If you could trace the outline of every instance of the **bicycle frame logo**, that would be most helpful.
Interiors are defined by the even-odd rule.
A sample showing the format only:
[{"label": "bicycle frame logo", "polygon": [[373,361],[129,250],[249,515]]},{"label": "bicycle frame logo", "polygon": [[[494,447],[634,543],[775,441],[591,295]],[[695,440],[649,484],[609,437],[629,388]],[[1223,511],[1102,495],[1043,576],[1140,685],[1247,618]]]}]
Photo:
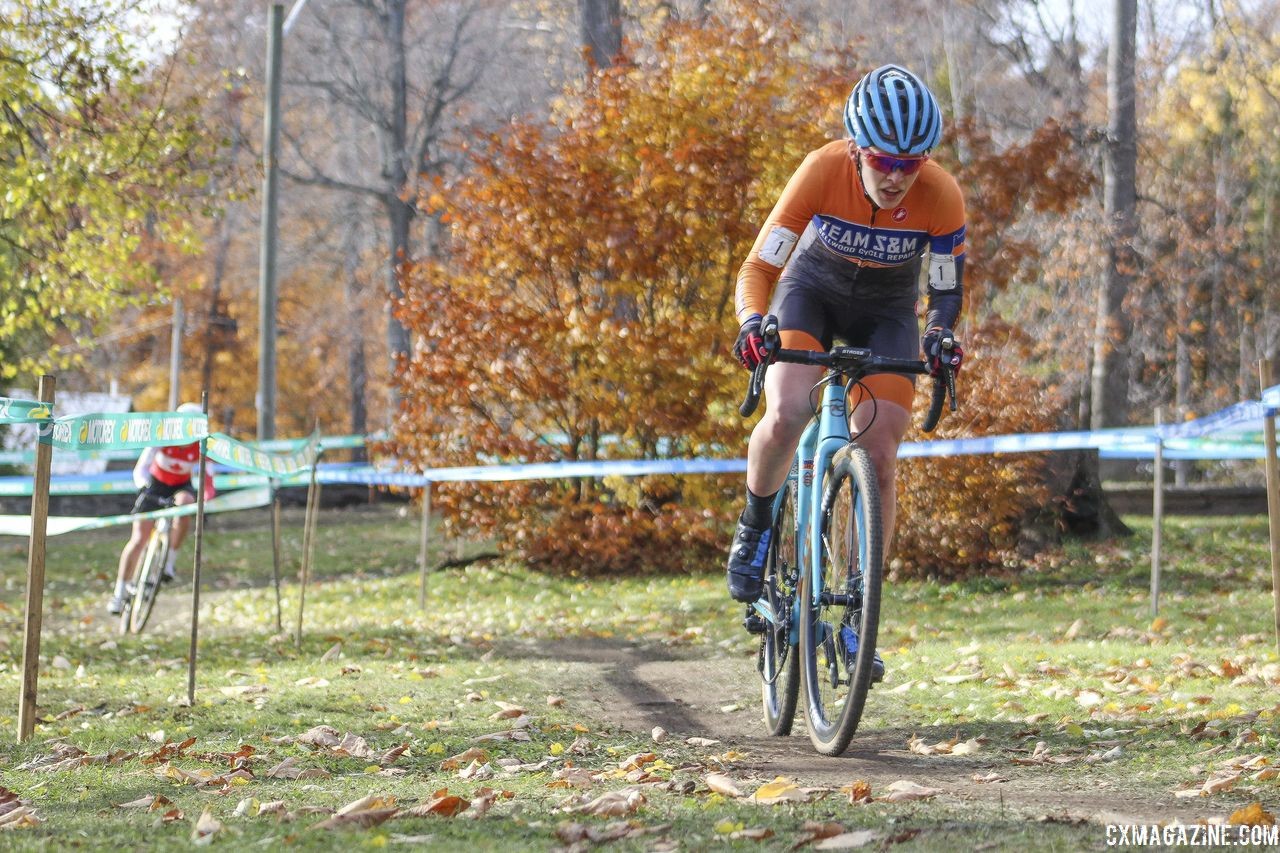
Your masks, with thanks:
[{"label": "bicycle frame logo", "polygon": [[813,480],[813,472],[814,462],[812,458],[810,458],[803,461],[803,482],[805,487],[808,488],[812,486]]}]

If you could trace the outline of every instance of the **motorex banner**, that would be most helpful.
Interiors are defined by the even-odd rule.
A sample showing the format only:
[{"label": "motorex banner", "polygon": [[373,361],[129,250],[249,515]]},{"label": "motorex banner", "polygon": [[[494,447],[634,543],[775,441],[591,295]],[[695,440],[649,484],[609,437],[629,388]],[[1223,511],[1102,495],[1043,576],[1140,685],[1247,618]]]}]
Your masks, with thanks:
[{"label": "motorex banner", "polygon": [[283,454],[272,453],[252,447],[220,433],[216,433],[209,437],[206,446],[206,454],[209,459],[234,468],[275,478],[279,478],[307,470],[314,466],[318,454],[319,440],[318,434],[312,436],[302,448],[291,453]]},{"label": "motorex banner", "polygon": [[149,447],[188,444],[199,441],[207,436],[207,418],[204,414],[169,412],[158,413],[92,414],[59,418],[40,426],[40,442],[51,445],[56,449],[78,452],[118,449],[143,449]]},{"label": "motorex banner", "polygon": [[26,423],[46,421],[50,419],[52,415],[51,409],[48,403],[0,397],[0,424]]}]

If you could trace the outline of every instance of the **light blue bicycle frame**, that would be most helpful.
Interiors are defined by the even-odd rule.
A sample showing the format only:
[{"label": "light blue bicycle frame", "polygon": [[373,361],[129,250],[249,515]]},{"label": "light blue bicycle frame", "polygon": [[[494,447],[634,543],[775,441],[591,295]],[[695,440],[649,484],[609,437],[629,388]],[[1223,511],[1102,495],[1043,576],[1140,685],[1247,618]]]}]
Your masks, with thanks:
[{"label": "light blue bicycle frame", "polygon": [[[816,417],[807,426],[799,442],[796,453],[797,463],[789,477],[794,488],[796,530],[794,535],[797,554],[793,558],[793,564],[803,566],[812,578],[813,604],[817,603],[822,592],[821,548],[810,546],[821,539],[821,504],[822,472],[827,471],[835,454],[851,440],[846,413],[847,388],[840,380],[827,378],[824,382],[820,407]],[[770,624],[778,624],[769,601],[762,597],[752,605]],[[796,598],[790,630],[790,643],[798,643],[800,600]],[[785,488],[780,492],[773,509],[775,520],[781,508]]]}]

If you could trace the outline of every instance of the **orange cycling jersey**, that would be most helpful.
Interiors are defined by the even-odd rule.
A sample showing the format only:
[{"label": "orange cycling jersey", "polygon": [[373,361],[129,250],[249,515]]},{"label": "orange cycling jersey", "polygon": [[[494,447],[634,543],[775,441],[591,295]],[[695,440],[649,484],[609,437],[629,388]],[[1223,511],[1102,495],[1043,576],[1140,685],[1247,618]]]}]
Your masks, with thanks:
[{"label": "orange cycling jersey", "polygon": [[965,212],[962,194],[954,178],[933,160],[925,163],[913,185],[893,209],[879,209],[866,195],[847,140],[838,140],[810,153],[792,177],[772,210],[737,278],[735,306],[739,322],[767,312],[771,290],[793,252],[829,252],[858,266],[875,268],[898,267],[913,263],[926,252],[930,253],[928,282],[929,306],[928,326],[953,326],[960,311],[965,234]]}]

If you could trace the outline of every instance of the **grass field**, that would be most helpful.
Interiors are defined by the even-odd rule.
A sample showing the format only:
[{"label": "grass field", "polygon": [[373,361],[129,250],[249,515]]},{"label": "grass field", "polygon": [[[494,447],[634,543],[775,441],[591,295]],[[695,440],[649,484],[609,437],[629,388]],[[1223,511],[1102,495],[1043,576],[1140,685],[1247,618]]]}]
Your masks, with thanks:
[{"label": "grass field", "polygon": [[[1087,820],[1101,804],[1144,820],[1264,820],[1277,804],[1277,683],[1265,518],[1177,519],[1167,523],[1165,586],[1160,617],[1152,619],[1147,591],[1149,526],[1134,517],[1135,538],[1101,545],[1072,544],[1022,571],[959,584],[901,583],[888,588],[881,646],[890,675],[876,690],[850,756],[825,760],[811,753],[800,722],[789,740],[762,736],[752,640],[739,628],[740,610],[727,602],[718,568],[699,576],[581,581],[537,575],[509,562],[487,561],[431,574],[426,610],[417,608],[417,518],[385,506],[326,513],[320,522],[302,644],[295,644],[300,516],[287,515],[283,631],[278,630],[266,524],[213,521],[206,542],[196,703],[186,705],[189,583],[165,595],[148,634],[120,638],[102,608],[123,531],[75,534],[51,540],[40,688],[41,722],[31,743],[15,745],[26,542],[0,541],[0,679],[9,707],[0,707],[0,784],[33,813],[0,802],[1,846],[16,849],[185,849],[194,842],[321,850],[419,843],[439,849],[551,849],[608,842],[620,849],[786,849],[839,831],[841,844],[912,849],[1102,849],[1104,828]],[[670,695],[650,711],[628,691],[641,676]],[[894,794],[898,780],[933,790]],[[667,737],[654,741],[652,721],[667,722]]]}]

